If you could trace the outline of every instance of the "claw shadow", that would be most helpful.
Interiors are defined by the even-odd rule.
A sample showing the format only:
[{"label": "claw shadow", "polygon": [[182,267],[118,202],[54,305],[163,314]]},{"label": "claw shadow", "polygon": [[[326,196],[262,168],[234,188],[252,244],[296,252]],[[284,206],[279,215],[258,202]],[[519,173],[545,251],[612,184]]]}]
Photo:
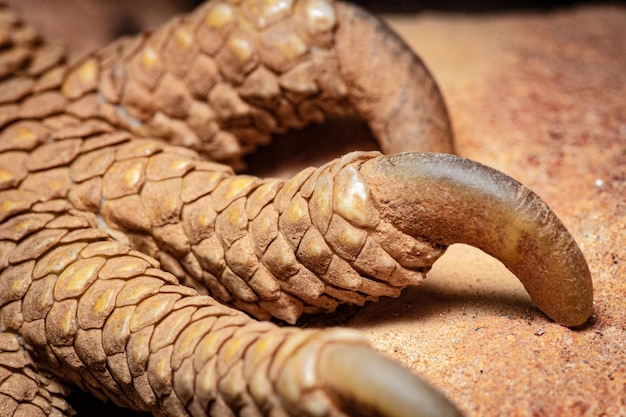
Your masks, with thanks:
[{"label": "claw shadow", "polygon": [[382,297],[378,302],[368,302],[364,306],[340,305],[334,313],[328,314],[314,314],[302,316],[296,325],[306,328],[321,328],[339,326],[359,327],[363,324],[374,327],[393,323],[402,324],[418,322],[433,317],[442,317],[455,311],[479,310],[490,315],[524,319],[528,321],[538,318],[550,321],[532,302],[529,297],[525,297],[518,294],[499,293],[486,295],[477,295],[471,294],[461,288],[453,290],[439,286],[435,281],[415,287],[410,287],[404,290],[398,298]]},{"label": "claw shadow", "polygon": [[502,316],[529,321],[536,319],[550,321],[534,304],[520,282],[500,263],[477,249],[462,245],[453,245],[448,251],[435,265],[422,285],[406,288],[398,298],[381,297],[379,301],[366,303],[363,307],[342,305],[329,317],[323,314],[303,316],[297,324],[303,327],[320,328],[332,326],[373,327],[393,324],[408,324],[452,314],[466,314]]}]

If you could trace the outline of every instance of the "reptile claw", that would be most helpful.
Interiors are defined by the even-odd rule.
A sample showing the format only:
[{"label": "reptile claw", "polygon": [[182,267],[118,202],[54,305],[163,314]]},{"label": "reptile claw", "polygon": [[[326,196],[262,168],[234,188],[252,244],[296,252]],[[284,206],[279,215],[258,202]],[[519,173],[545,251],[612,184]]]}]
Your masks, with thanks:
[{"label": "reptile claw", "polygon": [[314,334],[294,350],[290,350],[285,362],[278,360],[278,364],[283,366],[276,384],[276,389],[283,402],[293,415],[305,415],[313,417],[326,416],[382,417],[457,417],[463,414],[441,393],[400,365],[372,349],[359,334],[341,329],[333,329]]},{"label": "reptile claw", "polygon": [[341,408],[350,415],[359,416],[412,417],[446,417],[461,416],[460,411],[439,392],[422,380],[398,364],[365,346],[350,346],[332,345],[323,351],[320,360],[320,373],[327,384],[330,395],[335,397]]},{"label": "reptile claw", "polygon": [[[336,8],[338,23],[335,39],[340,72],[348,88],[348,95],[351,103],[362,118],[367,121],[383,152],[388,154],[409,151],[453,153],[452,131],[445,104],[438,87],[425,65],[398,36],[379,19],[356,6],[348,3],[338,2]],[[363,71],[363,64],[367,62],[367,71]]]},{"label": "reptile claw", "polygon": [[547,204],[528,188],[502,173],[475,162],[450,155],[422,153],[406,153],[371,159],[361,166],[360,173],[371,188],[371,194],[382,216],[406,234],[443,245],[465,243],[476,247],[498,259],[519,278],[537,306],[554,321],[569,327],[582,325],[591,316],[593,292],[589,268],[582,253],[571,235]]}]

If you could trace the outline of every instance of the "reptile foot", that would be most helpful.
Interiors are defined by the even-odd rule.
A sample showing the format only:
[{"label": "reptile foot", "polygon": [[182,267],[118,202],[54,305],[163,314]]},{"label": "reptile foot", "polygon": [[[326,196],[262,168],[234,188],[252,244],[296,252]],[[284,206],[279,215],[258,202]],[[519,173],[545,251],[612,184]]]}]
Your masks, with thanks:
[{"label": "reptile foot", "polygon": [[73,414],[65,399],[70,384],[120,406],[168,417],[203,416],[457,416],[460,412],[437,392],[399,365],[374,352],[359,336],[336,330],[317,332],[253,320],[275,318],[294,324],[302,314],[334,310],[341,303],[363,304],[382,296],[397,296],[405,286],[418,284],[450,243],[471,243],[499,259],[519,277],[537,305],[554,320],[569,327],[583,323],[591,313],[592,290],[588,267],[576,244],[552,211],[531,191],[502,174],[467,160],[439,154],[383,154],[356,152],[283,180],[233,174],[243,155],[270,141],[273,134],[348,114],[362,117],[387,153],[411,150],[452,151],[451,129],[443,100],[424,64],[384,24],[354,6],[324,0],[212,1],[150,33],[123,40],[69,64],[58,44],[47,42],[8,8],[0,4],[0,415],[13,417]]}]

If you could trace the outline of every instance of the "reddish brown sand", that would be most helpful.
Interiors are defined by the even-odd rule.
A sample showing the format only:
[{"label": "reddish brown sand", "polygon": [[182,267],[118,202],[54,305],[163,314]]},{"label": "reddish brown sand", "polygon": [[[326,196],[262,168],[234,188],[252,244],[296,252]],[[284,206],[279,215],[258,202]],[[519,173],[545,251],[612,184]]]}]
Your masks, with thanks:
[{"label": "reddish brown sand", "polygon": [[[448,104],[456,136],[457,153],[504,171],[534,189],[558,214],[579,243],[590,265],[595,285],[594,317],[581,329],[571,330],[554,324],[534,307],[520,283],[497,262],[470,247],[454,247],[437,263],[424,286],[405,291],[399,299],[386,299],[361,309],[348,308],[324,322],[359,328],[381,350],[431,381],[457,403],[468,416],[626,416],[626,185],[626,8],[589,6],[553,12],[475,15],[427,14],[385,17],[422,56],[440,84]],[[101,45],[119,28],[119,17],[129,12],[138,25],[155,25],[177,9],[169,2],[138,1],[124,7],[122,1],[72,1],[10,0],[50,36],[67,41],[75,54]],[[81,415],[108,415],[111,411],[94,401],[81,406],[78,395],[74,396]],[[117,417],[136,415],[116,412]]]}]

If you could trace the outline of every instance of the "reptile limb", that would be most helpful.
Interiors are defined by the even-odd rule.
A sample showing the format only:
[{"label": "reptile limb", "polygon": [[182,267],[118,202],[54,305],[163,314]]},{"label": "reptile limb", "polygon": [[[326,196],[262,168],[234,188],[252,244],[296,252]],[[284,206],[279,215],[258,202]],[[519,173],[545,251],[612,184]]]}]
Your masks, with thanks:
[{"label": "reptile limb", "polygon": [[[0,416],[72,415],[65,399],[69,384],[125,407],[152,412],[156,416],[415,415],[459,416],[459,412],[445,398],[400,366],[374,352],[358,335],[342,330],[309,331],[257,321],[225,304],[260,318],[276,317],[293,324],[303,312],[333,311],[339,303],[362,303],[382,295],[397,296],[404,287],[418,283],[449,243],[472,243],[502,260],[522,280],[535,302],[552,318],[565,325],[582,324],[591,312],[591,282],[585,261],[571,237],[547,206],[526,188],[499,173],[460,158],[430,154],[407,154],[387,157],[377,153],[352,153],[316,169],[306,169],[287,181],[233,174],[240,157],[279,132],[350,111],[367,120],[384,151],[399,151],[414,146],[436,151],[451,151],[450,127],[440,94],[424,66],[383,24],[353,6],[320,0],[209,2],[187,17],[178,18],[153,33],[119,41],[108,48],[67,65],[61,46],[44,41],[11,10],[0,6],[0,372]],[[456,206],[481,221],[472,222],[452,210]],[[551,251],[555,266],[546,264]]]}]

